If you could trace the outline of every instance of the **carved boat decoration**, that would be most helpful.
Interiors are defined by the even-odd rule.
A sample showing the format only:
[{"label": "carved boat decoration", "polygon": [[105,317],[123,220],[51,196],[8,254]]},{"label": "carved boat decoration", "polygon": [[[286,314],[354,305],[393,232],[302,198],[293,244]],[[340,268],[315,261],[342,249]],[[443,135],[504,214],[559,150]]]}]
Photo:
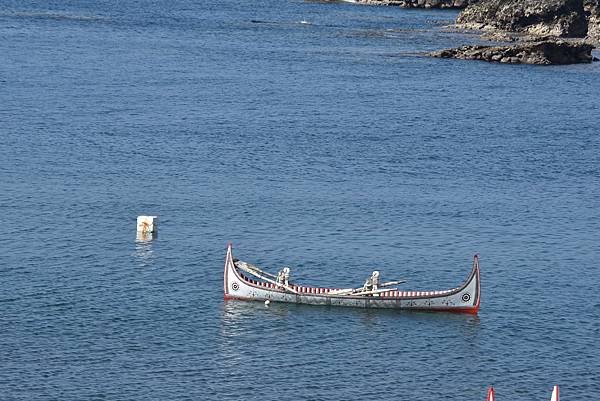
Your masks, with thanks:
[{"label": "carved boat decoration", "polygon": [[302,286],[289,281],[289,268],[285,268],[276,275],[270,274],[261,270],[257,267],[245,262],[233,259],[232,246],[230,243],[227,247],[224,270],[224,299],[250,300],[268,302],[281,302],[302,304],[373,308],[387,308],[422,311],[438,311],[477,314],[480,306],[480,275],[479,258],[475,254],[471,271],[465,282],[460,286],[449,290],[433,291],[405,291],[390,287],[404,282],[403,280],[384,283],[378,283],[379,272],[374,272],[363,287],[343,289]]}]

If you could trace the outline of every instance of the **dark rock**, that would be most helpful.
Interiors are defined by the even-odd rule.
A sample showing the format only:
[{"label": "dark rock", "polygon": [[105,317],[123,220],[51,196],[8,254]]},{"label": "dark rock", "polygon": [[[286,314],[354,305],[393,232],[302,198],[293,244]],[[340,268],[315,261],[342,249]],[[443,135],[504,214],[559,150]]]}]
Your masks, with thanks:
[{"label": "dark rock", "polygon": [[600,43],[600,0],[584,0],[584,8],[588,21],[587,38],[592,41],[596,43]]},{"label": "dark rock", "polygon": [[457,8],[459,9],[464,8],[470,4],[475,3],[480,0],[355,0],[356,3],[375,5],[397,6],[407,8]]},{"label": "dark rock", "polygon": [[[469,6],[461,12],[457,19],[457,25],[469,28],[523,32],[538,35],[551,35],[561,37],[585,37],[587,32],[587,19],[584,9],[583,0],[482,0]],[[589,1],[599,1],[597,0],[585,0]]]},{"label": "dark rock", "polygon": [[490,41],[499,42],[514,42],[520,39],[518,36],[504,32],[488,32],[481,35],[482,39]]},{"label": "dark rock", "polygon": [[434,57],[453,58],[471,60],[477,60],[515,64],[534,64],[541,65],[564,64],[588,63],[592,62],[592,56],[591,52],[594,46],[588,43],[581,41],[567,41],[561,40],[555,41],[550,40],[546,41],[527,42],[514,45],[496,46],[475,45],[467,46],[463,46],[459,48],[442,50],[429,54]]}]

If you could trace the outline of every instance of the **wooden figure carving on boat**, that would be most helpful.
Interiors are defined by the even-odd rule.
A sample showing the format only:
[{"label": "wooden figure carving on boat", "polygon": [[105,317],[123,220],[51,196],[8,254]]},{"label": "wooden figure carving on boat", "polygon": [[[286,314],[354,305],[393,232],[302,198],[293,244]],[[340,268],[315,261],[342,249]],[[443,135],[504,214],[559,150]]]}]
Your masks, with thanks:
[{"label": "wooden figure carving on boat", "polygon": [[480,306],[480,271],[478,255],[474,256],[471,272],[463,284],[453,289],[430,291],[409,291],[399,290],[396,286],[404,282],[403,280],[380,283],[379,272],[375,271],[362,287],[345,289],[302,286],[290,281],[290,268],[284,268],[276,275],[268,273],[251,264],[233,258],[232,247],[230,243],[227,247],[224,270],[224,299],[232,299],[307,304],[371,308],[387,308],[424,311],[438,311],[477,314]]}]

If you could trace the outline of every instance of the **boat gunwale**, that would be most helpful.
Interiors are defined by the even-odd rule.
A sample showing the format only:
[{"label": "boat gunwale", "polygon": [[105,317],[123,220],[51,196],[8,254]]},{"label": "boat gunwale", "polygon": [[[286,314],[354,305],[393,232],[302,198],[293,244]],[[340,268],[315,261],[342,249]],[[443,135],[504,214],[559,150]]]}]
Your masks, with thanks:
[{"label": "boat gunwale", "polygon": [[[232,270],[238,279],[242,280],[245,284],[254,288],[269,292],[275,292],[283,294],[290,294],[298,296],[303,296],[327,298],[345,299],[362,300],[366,299],[383,300],[400,300],[423,299],[428,299],[448,297],[459,293],[465,289],[479,273],[479,262],[477,253],[474,256],[474,261],[473,266],[466,280],[457,288],[446,290],[441,294],[420,295],[408,296],[389,296],[341,295],[322,293],[299,292],[298,294],[294,294],[289,291],[282,290],[277,288],[265,287],[251,282],[240,273],[234,263],[231,244],[229,244],[225,265],[225,270],[228,271],[228,262],[232,265]],[[475,297],[477,301],[475,305],[468,307],[452,307],[447,310],[456,311],[460,309],[478,309],[480,304],[480,283],[478,279]],[[255,298],[234,296],[230,295],[226,284],[224,282],[225,297],[231,299],[240,299],[255,300]],[[323,288],[325,287],[312,287],[293,285],[297,288]],[[424,310],[438,310],[434,307],[421,308]],[[398,291],[401,292],[426,292],[424,291]],[[331,290],[336,290],[338,289],[325,288]],[[413,311],[420,308],[414,307]]]}]

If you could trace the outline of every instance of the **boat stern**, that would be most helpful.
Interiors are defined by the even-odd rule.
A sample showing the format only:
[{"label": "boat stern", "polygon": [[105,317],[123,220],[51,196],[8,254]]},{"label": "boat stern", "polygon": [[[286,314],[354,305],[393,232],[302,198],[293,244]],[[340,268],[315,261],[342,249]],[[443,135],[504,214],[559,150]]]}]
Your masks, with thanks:
[{"label": "boat stern", "polygon": [[480,308],[481,300],[480,266],[479,261],[479,255],[475,254],[473,260],[473,266],[470,275],[461,289],[460,294],[461,301],[471,303],[471,306],[464,307],[461,311],[462,312],[473,314],[477,314]]},{"label": "boat stern", "polygon": [[233,273],[234,265],[232,253],[232,243],[228,243],[227,247],[225,260],[224,265],[224,280],[223,285],[224,295],[224,299],[228,299],[230,297],[229,294],[230,282],[229,282],[232,277]]}]

